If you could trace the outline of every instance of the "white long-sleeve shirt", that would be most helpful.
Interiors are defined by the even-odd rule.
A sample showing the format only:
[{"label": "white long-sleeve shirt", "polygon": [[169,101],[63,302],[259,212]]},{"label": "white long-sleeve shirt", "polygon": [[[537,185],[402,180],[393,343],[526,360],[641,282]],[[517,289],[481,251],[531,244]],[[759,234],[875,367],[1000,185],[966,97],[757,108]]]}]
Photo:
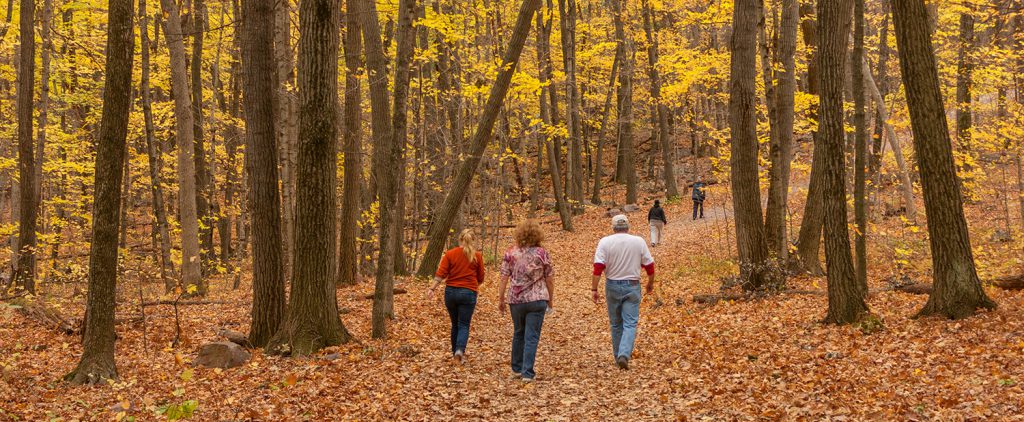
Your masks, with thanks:
[{"label": "white long-sleeve shirt", "polygon": [[654,259],[644,239],[628,233],[616,233],[600,239],[594,257],[594,274],[599,276],[603,270],[608,280],[640,280],[642,267],[649,275],[654,273]]}]

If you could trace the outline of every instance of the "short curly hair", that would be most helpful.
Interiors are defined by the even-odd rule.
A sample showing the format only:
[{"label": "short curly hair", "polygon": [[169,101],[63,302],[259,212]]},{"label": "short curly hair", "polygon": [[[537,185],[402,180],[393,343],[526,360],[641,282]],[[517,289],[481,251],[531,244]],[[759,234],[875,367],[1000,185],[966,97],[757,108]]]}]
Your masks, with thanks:
[{"label": "short curly hair", "polygon": [[516,229],[514,236],[515,242],[518,247],[539,247],[544,240],[544,234],[540,226],[535,219],[527,219],[519,224]]}]

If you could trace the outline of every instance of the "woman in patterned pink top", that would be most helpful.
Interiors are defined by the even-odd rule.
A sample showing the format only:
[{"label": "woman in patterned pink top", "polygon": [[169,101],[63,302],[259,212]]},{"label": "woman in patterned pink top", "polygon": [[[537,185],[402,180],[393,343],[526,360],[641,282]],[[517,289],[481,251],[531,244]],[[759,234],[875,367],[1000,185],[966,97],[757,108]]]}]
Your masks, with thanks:
[{"label": "woman in patterned pink top", "polygon": [[525,382],[531,382],[535,376],[534,365],[540,333],[546,312],[553,306],[553,271],[550,257],[547,252],[541,245],[544,236],[537,222],[533,220],[526,220],[517,227],[515,234],[516,245],[506,252],[501,265],[499,295],[499,312],[503,313],[508,303],[514,326],[511,359],[512,371]]}]

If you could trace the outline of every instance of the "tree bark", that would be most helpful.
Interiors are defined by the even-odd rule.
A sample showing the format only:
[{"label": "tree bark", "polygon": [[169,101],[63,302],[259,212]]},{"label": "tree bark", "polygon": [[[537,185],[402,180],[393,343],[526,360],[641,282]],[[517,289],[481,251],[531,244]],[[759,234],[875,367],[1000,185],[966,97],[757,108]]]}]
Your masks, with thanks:
[{"label": "tree bark", "polygon": [[182,264],[180,285],[186,290],[193,286],[199,289],[205,282],[202,278],[199,245],[199,223],[196,205],[196,181],[195,176],[193,116],[189,99],[189,87],[185,64],[186,60],[180,14],[175,0],[160,0],[164,15],[165,37],[170,55],[171,89],[174,103],[175,125],[175,135],[177,146],[177,164],[179,191],[178,195],[182,245]]},{"label": "tree bark", "polygon": [[[821,241],[823,220],[822,213],[821,187],[824,175],[821,162],[818,158],[820,153],[817,129],[811,133],[814,140],[809,186],[798,237],[797,254],[790,262],[790,271],[796,273],[808,273],[815,276],[824,275],[819,256]],[[802,37],[810,52],[807,74],[807,93],[814,96],[819,95],[819,70],[818,33],[819,27],[815,15],[814,4],[802,3],[800,7]],[[818,121],[818,106],[811,106],[807,119]]]},{"label": "tree bark", "polygon": [[[543,147],[547,152],[548,164],[551,177],[551,183],[557,211],[564,231],[573,231],[571,212],[567,206],[562,185],[561,174],[558,156],[554,150],[557,146],[555,139],[550,133],[550,129],[555,125],[553,111],[548,100],[554,96],[549,95],[552,69],[549,44],[550,28],[543,23],[543,13],[538,13],[536,17],[537,35],[537,58],[539,70],[539,80],[542,87],[539,94],[539,109],[543,125],[539,129]],[[538,160],[538,168],[544,167]],[[542,173],[538,170],[538,179]],[[539,156],[544,154],[539,151]]]},{"label": "tree bark", "polygon": [[905,88],[924,195],[933,266],[934,290],[924,308],[919,311],[918,316],[940,315],[952,319],[958,319],[970,316],[980,309],[992,309],[997,306],[983,291],[975,267],[966,220],[964,216],[960,186],[958,182],[932,43],[927,28],[927,11],[923,0],[893,0],[893,12],[902,76]]},{"label": "tree bark", "polygon": [[362,174],[363,170],[361,141],[362,129],[361,87],[359,79],[361,40],[360,20],[361,8],[361,0],[346,0],[346,29],[343,48],[346,66],[344,100],[344,126],[343,131],[344,174],[343,203],[341,208],[339,246],[338,285],[354,285],[358,277],[356,238],[356,229],[361,207]]},{"label": "tree bark", "polygon": [[147,13],[147,0],[139,0],[138,13],[139,17],[141,66],[141,81],[140,92],[144,117],[146,149],[148,159],[154,217],[154,230],[157,234],[160,250],[159,254],[161,279],[164,283],[166,293],[172,293],[178,285],[177,281],[173,274],[173,265],[170,254],[171,246],[161,175],[163,167],[163,159],[155,137],[155,126],[152,105],[152,97],[150,87],[150,62],[149,17]]},{"label": "tree bark", "polygon": [[16,288],[25,290],[30,294],[35,294],[35,252],[37,240],[37,224],[38,212],[35,176],[35,166],[33,126],[35,59],[35,0],[20,0],[20,38],[16,112],[17,116],[19,187],[19,223],[16,272],[14,278]]},{"label": "tree bark", "polygon": [[299,139],[296,172],[296,203],[303,205],[296,208],[295,235],[303,242],[295,242],[295,256],[289,304],[285,320],[267,346],[272,353],[301,357],[317,352],[322,348],[347,342],[350,337],[339,317],[335,292],[335,236],[336,210],[337,98],[340,9],[340,2],[329,0],[301,0],[299,5],[298,100]]},{"label": "tree bark", "polygon": [[121,181],[126,152],[126,142],[131,104],[131,90],[134,46],[133,27],[133,9],[131,0],[110,0],[108,4],[107,41],[102,113],[97,138],[95,174],[95,198],[92,222],[92,237],[90,249],[89,278],[83,341],[83,354],[76,368],[63,378],[74,384],[95,384],[118,377],[114,357],[116,336],[115,323],[118,241]]},{"label": "tree bark", "polygon": [[569,153],[567,157],[569,199],[572,204],[573,214],[582,214],[583,210],[584,170],[582,148],[582,126],[580,93],[577,82],[576,43],[576,25],[578,4],[576,0],[559,0],[559,5],[561,28],[561,41],[565,74],[566,110],[566,120],[569,138]]},{"label": "tree bark", "polygon": [[892,125],[889,121],[889,114],[883,97],[871,74],[866,61],[861,64],[864,68],[865,85],[869,92],[875,105],[881,122],[897,163],[897,169],[901,184],[901,190],[906,211],[906,217],[911,224],[915,223],[917,219],[916,203],[914,199],[913,186],[909,173],[909,166],[903,155],[899,139]]},{"label": "tree bark", "polygon": [[538,7],[540,0],[524,0],[520,8],[497,78],[492,86],[474,135],[470,143],[469,154],[461,164],[435,220],[431,226],[429,233],[430,240],[417,272],[418,277],[425,278],[432,276],[437,267],[450,230],[491,136],[494,124],[503,101],[508,91],[510,83],[530,29],[533,14]]},{"label": "tree bark", "polygon": [[251,228],[253,295],[249,340],[258,347],[267,345],[270,339],[278,330],[285,313],[285,284],[283,270],[281,217],[281,201],[278,188],[277,139],[275,112],[276,107],[274,90],[277,84],[274,74],[275,69],[273,32],[267,29],[274,27],[274,0],[249,0],[241,2],[241,19],[239,27],[241,64],[243,71],[243,105],[246,122],[245,151],[249,209],[252,220]]},{"label": "tree bark", "polygon": [[296,182],[296,162],[297,142],[296,133],[297,123],[295,83],[295,66],[291,40],[291,0],[275,1],[274,32],[274,49],[276,68],[276,100],[277,110],[275,115],[277,120],[276,131],[280,167],[282,211],[283,249],[284,271],[287,277],[291,275],[295,255],[294,251],[296,240],[295,234]]},{"label": "tree bark", "polygon": [[615,33],[616,41],[620,50],[621,66],[619,73],[618,112],[617,122],[618,126],[618,153],[621,162],[617,165],[617,174],[622,176],[622,180],[626,185],[626,204],[635,204],[637,199],[637,182],[635,149],[633,139],[633,107],[632,102],[633,90],[632,86],[635,61],[635,47],[632,39],[628,37],[625,31],[625,24],[626,12],[624,0],[613,0]]},{"label": "tree bark", "polygon": [[731,136],[731,155],[730,170],[733,200],[735,208],[737,246],[739,252],[740,272],[744,290],[755,290],[776,289],[784,283],[781,273],[770,260],[763,224],[758,176],[758,142],[756,130],[756,78],[757,32],[761,0],[738,0],[735,5],[733,17],[734,28],[731,41],[731,58],[729,107]]},{"label": "tree bark", "polygon": [[376,275],[376,282],[372,315],[372,338],[382,338],[386,336],[386,319],[393,318],[393,288],[395,272],[395,260],[402,247],[402,226],[404,210],[400,206],[401,172],[405,172],[405,149],[408,122],[407,115],[411,74],[410,70],[414,53],[415,35],[413,25],[416,9],[415,0],[401,0],[398,7],[398,18],[396,39],[397,43],[395,66],[394,95],[394,112],[391,122],[391,136],[386,143],[378,144],[375,150],[379,156],[378,179],[381,221],[379,241],[380,250]]},{"label": "tree bark", "polygon": [[648,57],[651,97],[656,104],[657,122],[657,135],[660,145],[663,163],[663,175],[666,197],[670,199],[680,197],[675,178],[673,146],[669,128],[669,114],[668,105],[662,100],[661,87],[661,80],[658,69],[659,60],[657,32],[658,28],[653,15],[653,9],[649,0],[643,0],[644,14],[644,24],[648,45]]},{"label": "tree bark", "polygon": [[867,294],[867,249],[866,245],[868,229],[867,212],[866,178],[867,164],[867,123],[865,97],[865,79],[864,75],[865,67],[864,33],[865,19],[865,0],[854,0],[853,29],[853,46],[851,57],[852,88],[854,100],[853,122],[855,129],[854,190],[855,248],[855,281],[864,298]]},{"label": "tree bark", "polygon": [[770,251],[781,262],[788,260],[789,244],[786,223],[791,164],[793,157],[793,131],[795,116],[795,97],[796,81],[795,62],[797,35],[799,20],[799,4],[797,0],[783,0],[781,4],[781,14],[779,30],[778,56],[782,66],[777,72],[778,85],[776,94],[777,132],[770,149],[771,168],[765,219],[765,232]]},{"label": "tree bark", "polygon": [[974,150],[972,138],[972,82],[974,63],[972,52],[975,47],[974,19],[970,5],[965,5],[969,11],[960,15],[958,39],[959,43],[956,85],[956,131],[961,163],[959,171],[963,193],[969,201],[972,196],[971,190],[973,179],[973,160]]},{"label": "tree bark", "polygon": [[[192,13],[191,20],[193,27],[192,57],[190,62],[192,107],[192,129],[194,133],[194,151],[196,187],[196,208],[200,223],[199,241],[200,245],[201,268],[205,277],[216,264],[216,258],[213,241],[213,230],[215,225],[211,211],[212,207],[210,172],[206,158],[206,150],[203,126],[203,101],[202,56],[206,18],[206,11],[202,0],[191,0],[192,6]],[[205,281],[199,285],[198,294],[204,296],[207,292],[207,285]]]},{"label": "tree bark", "polygon": [[616,81],[619,65],[621,61],[621,50],[617,48],[609,78],[608,89],[605,98],[601,124],[596,137],[597,141],[594,163],[593,178],[593,188],[591,202],[596,205],[601,205],[601,193],[603,178],[603,155],[605,143],[605,134],[607,130],[608,122],[608,118],[610,114],[612,97],[615,91]]}]

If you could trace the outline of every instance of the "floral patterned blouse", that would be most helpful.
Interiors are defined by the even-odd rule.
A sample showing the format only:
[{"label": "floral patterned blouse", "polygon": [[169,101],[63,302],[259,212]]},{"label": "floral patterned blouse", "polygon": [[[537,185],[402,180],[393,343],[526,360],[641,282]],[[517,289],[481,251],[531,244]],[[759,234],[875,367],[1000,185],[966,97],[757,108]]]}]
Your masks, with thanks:
[{"label": "floral patterned blouse", "polygon": [[548,251],[541,247],[531,247],[525,248],[513,247],[505,253],[500,270],[501,276],[510,278],[510,285],[507,297],[507,304],[518,304],[550,299],[545,280],[553,276],[553,269]]}]

